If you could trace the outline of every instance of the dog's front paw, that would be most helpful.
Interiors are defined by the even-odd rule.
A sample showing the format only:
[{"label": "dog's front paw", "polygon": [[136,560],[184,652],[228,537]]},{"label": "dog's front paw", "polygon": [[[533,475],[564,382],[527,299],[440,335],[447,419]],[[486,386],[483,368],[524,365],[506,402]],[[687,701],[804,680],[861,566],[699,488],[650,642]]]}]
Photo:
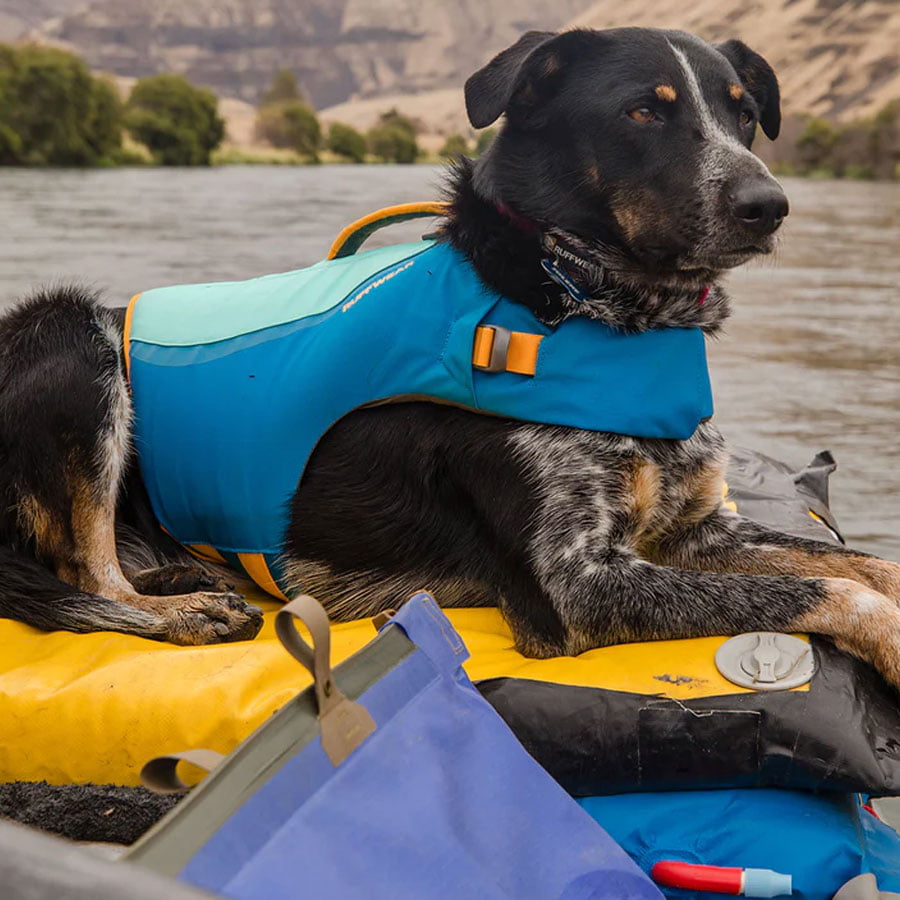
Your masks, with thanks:
[{"label": "dog's front paw", "polygon": [[865,559],[862,563],[861,568],[867,583],[871,584],[874,588],[887,596],[896,603],[900,604],[900,564],[874,557]]},{"label": "dog's front paw", "polygon": [[183,601],[175,606],[166,617],[166,630],[165,639],[173,643],[183,645],[198,645],[249,640],[255,637],[263,624],[262,610],[245,602],[239,595],[231,593],[196,593],[180,598],[171,598]]},{"label": "dog's front paw", "polygon": [[139,594],[154,596],[174,596],[192,594],[196,592],[225,593],[233,591],[234,586],[198,567],[176,563],[172,563],[153,569],[149,569],[138,573],[131,578],[131,582]]}]

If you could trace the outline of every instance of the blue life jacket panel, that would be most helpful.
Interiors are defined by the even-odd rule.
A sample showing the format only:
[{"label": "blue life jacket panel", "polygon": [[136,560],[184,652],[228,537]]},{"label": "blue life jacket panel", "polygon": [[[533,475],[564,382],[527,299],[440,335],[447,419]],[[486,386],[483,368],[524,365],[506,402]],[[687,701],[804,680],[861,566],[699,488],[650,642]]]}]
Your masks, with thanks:
[{"label": "blue life jacket panel", "polygon": [[[126,325],[126,346],[135,412],[135,445],[154,511],[161,525],[178,541],[203,555],[242,567],[266,590],[281,597],[279,559],[289,519],[289,504],[317,442],[332,425],[352,410],[374,403],[423,398],[520,420],[651,438],[687,439],[713,410],[703,336],[699,329],[668,329],[627,336],[586,318],[571,318],[554,329],[539,322],[528,309],[486,288],[464,256],[444,242],[425,241],[392,246],[325,261],[301,270],[238,282],[178,286],[151,290],[134,298]],[[532,375],[506,371],[484,371],[472,366],[476,331],[486,325],[532,337],[538,354]]]}]

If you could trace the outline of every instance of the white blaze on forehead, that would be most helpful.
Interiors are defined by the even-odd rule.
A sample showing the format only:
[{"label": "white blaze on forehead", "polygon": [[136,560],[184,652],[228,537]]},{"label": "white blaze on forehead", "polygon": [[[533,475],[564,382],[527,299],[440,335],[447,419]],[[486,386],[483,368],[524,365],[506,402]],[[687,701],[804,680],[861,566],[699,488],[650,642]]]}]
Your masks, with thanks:
[{"label": "white blaze on forehead", "polygon": [[753,160],[761,171],[768,175],[768,170],[759,158],[727,131],[723,123],[717,118],[705,97],[698,78],[685,53],[667,41],[683,73],[689,95],[696,110],[704,137],[714,145],[725,146],[740,156]]}]

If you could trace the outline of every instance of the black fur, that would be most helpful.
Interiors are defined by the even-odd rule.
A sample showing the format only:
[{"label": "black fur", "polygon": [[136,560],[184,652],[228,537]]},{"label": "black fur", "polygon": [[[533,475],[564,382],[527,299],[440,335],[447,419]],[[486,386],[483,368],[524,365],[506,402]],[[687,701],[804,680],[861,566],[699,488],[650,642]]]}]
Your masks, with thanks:
[{"label": "black fur", "polygon": [[[784,629],[819,630],[877,665],[894,684],[900,684],[900,567],[848,550],[768,532],[721,509],[721,489],[727,454],[719,432],[705,422],[688,441],[651,440],[520,423],[418,402],[360,410],[340,420],[320,442],[293,498],[283,565],[295,588],[318,595],[334,618],[355,618],[401,602],[417,588],[430,588],[445,606],[498,604],[512,627],[518,649],[534,656],[571,653],[619,641]],[[770,137],[779,129],[777,80],[763,59],[736,41],[715,48],[683,32],[622,29],[608,32],[531,33],[468,80],[466,96],[473,123],[481,126],[506,113],[500,136],[477,163],[461,162],[449,179],[450,210],[440,234],[470,258],[483,281],[552,324],[582,314],[631,332],[668,327],[699,327],[713,334],[728,314],[728,299],[718,282],[723,271],[770,249],[787,205],[780,188],[749,150],[759,120]],[[7,505],[0,576],[5,562],[16,577],[0,578],[0,612],[43,626],[79,630],[83,619],[112,628],[82,584],[94,578],[71,527],[73,483],[97,475],[98,447],[123,424],[119,322],[74,289],[41,294],[0,323],[4,384],[0,422],[0,488]],[[166,623],[158,596],[148,607],[166,638],[187,641],[239,638],[254,633],[259,618],[201,592],[210,585],[184,571],[184,552],[158,533],[134,458],[112,476],[107,463],[92,488],[97,496],[118,492],[118,552],[131,583],[163,594],[168,584],[202,591],[173,598],[198,621]],[[579,304],[543,273],[544,235],[563,243],[580,260],[570,274],[590,296]],[[127,605],[145,600],[117,583]],[[27,514],[33,493],[39,500],[30,533]],[[72,571],[78,590],[66,591],[63,574]],[[58,576],[28,574],[43,563]],[[33,597],[22,596],[32,577]]]},{"label": "black fur", "polygon": [[780,99],[780,89],[774,72],[765,59],[738,40],[729,40],[715,48],[729,60],[738,74],[742,84],[754,99],[760,112],[760,124],[767,137],[774,141],[779,135],[781,122]]},{"label": "black fur", "polygon": [[[252,637],[262,623],[259,611],[244,604],[218,581],[200,572],[190,556],[162,533],[153,517],[133,458],[129,464],[127,390],[121,358],[121,316],[100,307],[94,295],[71,286],[40,292],[0,319],[0,615],[40,628],[76,631],[114,630],[186,643]],[[189,602],[181,609],[158,602],[173,591],[145,570],[173,562],[190,565],[193,575]],[[103,571],[116,550],[112,534],[114,519],[119,545],[118,562],[129,575],[161,589],[141,600],[122,575],[118,585],[103,580]],[[109,543],[102,547],[104,515],[109,521]]]}]

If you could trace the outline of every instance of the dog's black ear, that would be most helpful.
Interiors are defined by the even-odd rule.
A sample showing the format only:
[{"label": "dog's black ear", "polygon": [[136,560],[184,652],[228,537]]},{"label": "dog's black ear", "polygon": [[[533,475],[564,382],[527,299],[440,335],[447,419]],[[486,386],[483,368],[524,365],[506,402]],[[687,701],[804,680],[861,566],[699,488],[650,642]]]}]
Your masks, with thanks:
[{"label": "dog's black ear", "polygon": [[[514,95],[519,94],[527,106],[538,100],[538,93],[535,81],[541,81],[539,67],[533,67],[531,57],[538,49],[556,36],[553,32],[528,31],[514,45],[500,53],[485,66],[470,77],[465,84],[465,100],[468,117],[474,128],[482,128],[491,124],[505,112],[509,111]],[[551,54],[545,61],[545,74],[550,79],[559,68],[554,68]],[[523,79],[526,59],[529,63],[528,69],[535,69],[536,79]]]},{"label": "dog's black ear", "polygon": [[756,102],[760,110],[760,123],[764,133],[773,141],[779,134],[781,121],[780,92],[776,75],[767,61],[740,41],[732,39],[722,44],[716,45],[716,49],[726,57],[735,69],[744,87]]}]

